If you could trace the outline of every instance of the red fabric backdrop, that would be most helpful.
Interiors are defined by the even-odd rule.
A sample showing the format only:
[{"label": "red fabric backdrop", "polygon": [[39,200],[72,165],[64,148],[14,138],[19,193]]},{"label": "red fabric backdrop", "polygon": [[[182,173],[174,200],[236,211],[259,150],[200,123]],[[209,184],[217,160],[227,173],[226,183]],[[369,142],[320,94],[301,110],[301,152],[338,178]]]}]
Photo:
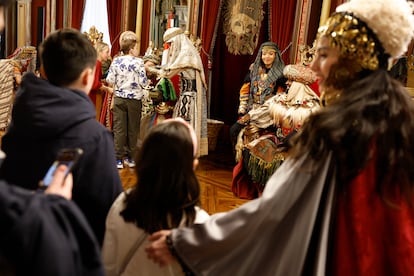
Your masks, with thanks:
[{"label": "red fabric backdrop", "polygon": [[[45,10],[46,4],[46,0],[34,0],[32,1],[31,10],[32,21],[31,28],[31,35],[32,33],[31,40],[31,45],[37,46],[43,41],[43,37],[38,37],[39,33],[44,33],[45,31],[45,27],[44,25],[40,26],[38,24],[38,19],[40,15],[39,12],[39,8],[44,8]],[[43,27],[43,30],[38,29]]]},{"label": "red fabric backdrop", "polygon": [[144,1],[143,4],[143,10],[142,15],[143,13],[142,24],[143,22],[142,27],[141,34],[142,32],[141,39],[140,52],[143,56],[149,44],[149,37],[150,29],[149,31],[150,26],[149,21],[150,23],[151,13],[151,1]]},{"label": "red fabric backdrop", "polygon": [[[217,32],[217,28],[218,28],[221,10],[223,4],[223,0],[218,1],[204,1],[203,14],[208,14],[208,17],[203,17],[203,20],[201,28],[201,37],[203,38],[202,42],[203,52],[201,55],[202,60],[204,65],[204,69],[206,73],[206,78],[208,78],[208,56],[213,57],[214,48],[216,40]],[[215,18],[214,22],[211,22],[210,18]]]},{"label": "red fabric backdrop", "polygon": [[[253,55],[233,55],[228,52],[223,31],[223,17],[219,16],[214,28],[211,19],[217,17],[222,11],[223,6],[222,1],[209,1],[204,5],[203,14],[209,14],[209,16],[204,16],[202,24],[203,43],[203,47],[206,52],[210,52],[212,59],[212,63],[210,87],[210,118],[221,120],[227,125],[233,124],[237,118],[237,111],[239,100],[239,90],[251,64],[255,58],[260,44],[266,41],[271,40],[278,44],[282,51],[288,45],[292,39],[296,6],[296,1],[276,0],[270,0],[265,2],[263,8],[265,13],[261,28],[258,45]],[[288,59],[289,55],[289,50],[283,56],[285,63],[291,63]],[[207,65],[207,59],[203,57],[205,68]],[[208,69],[205,74],[208,75]]]},{"label": "red fabric backdrop", "polygon": [[64,9],[64,1],[62,0],[57,0],[56,3],[56,28],[59,29],[63,27],[63,23]]},{"label": "red fabric backdrop", "polygon": [[121,30],[122,1],[117,1],[107,0],[108,21],[109,29],[110,40],[112,45],[111,46],[111,56],[113,56],[119,52],[119,37]]},{"label": "red fabric backdrop", "polygon": [[[276,42],[282,51],[292,42],[292,35],[294,26],[296,5],[296,1],[276,0],[272,1],[269,1],[269,6],[268,10],[270,14],[268,15],[269,21],[269,36],[272,41]],[[290,57],[291,46],[283,55],[282,57],[286,65],[287,64],[291,63],[289,59]]]},{"label": "red fabric backdrop", "polygon": [[76,1],[72,1],[72,19],[71,26],[76,29],[80,30],[83,14],[85,3],[85,1],[83,0],[80,0]]}]

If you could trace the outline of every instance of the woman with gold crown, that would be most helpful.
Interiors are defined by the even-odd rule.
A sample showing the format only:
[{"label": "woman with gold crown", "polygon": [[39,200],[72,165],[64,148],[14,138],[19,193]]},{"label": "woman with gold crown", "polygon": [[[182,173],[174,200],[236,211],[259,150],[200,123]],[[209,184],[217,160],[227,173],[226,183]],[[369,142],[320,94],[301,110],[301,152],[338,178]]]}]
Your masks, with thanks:
[{"label": "woman with gold crown", "polygon": [[151,238],[154,242],[147,250],[148,256],[163,266],[175,258],[196,275],[410,275],[414,275],[414,153],[414,104],[402,84],[390,76],[387,70],[389,62],[403,54],[414,35],[413,3],[405,0],[352,0],[337,7],[336,11],[318,31],[316,55],[311,67],[317,73],[325,107],[309,116],[293,144],[292,153],[268,181],[262,196],[226,213],[215,214],[203,224],[192,227],[154,233]]}]

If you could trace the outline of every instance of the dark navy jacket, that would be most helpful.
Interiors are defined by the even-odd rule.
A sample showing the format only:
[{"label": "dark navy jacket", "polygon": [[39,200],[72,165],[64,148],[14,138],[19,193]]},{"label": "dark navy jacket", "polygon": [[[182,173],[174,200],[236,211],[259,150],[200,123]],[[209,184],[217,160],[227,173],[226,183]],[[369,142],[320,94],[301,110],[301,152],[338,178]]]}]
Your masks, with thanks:
[{"label": "dark navy jacket", "polygon": [[102,242],[105,228],[105,218],[112,203],[122,190],[122,186],[116,165],[113,138],[110,132],[95,119],[95,109],[88,96],[83,92],[57,87],[29,72],[24,76],[20,87],[17,92],[12,114],[12,120],[8,130],[2,140],[2,149],[6,154],[6,158],[0,169],[0,177],[10,183],[29,189],[37,189],[39,180],[43,178],[60,149],[78,147],[83,149],[84,153],[73,171],[74,180],[73,199],[84,213],[100,243]]},{"label": "dark navy jacket", "polygon": [[92,231],[83,215],[74,203],[59,196],[32,192],[0,181],[0,275],[78,275],[103,276],[104,272],[101,260],[100,248]]}]

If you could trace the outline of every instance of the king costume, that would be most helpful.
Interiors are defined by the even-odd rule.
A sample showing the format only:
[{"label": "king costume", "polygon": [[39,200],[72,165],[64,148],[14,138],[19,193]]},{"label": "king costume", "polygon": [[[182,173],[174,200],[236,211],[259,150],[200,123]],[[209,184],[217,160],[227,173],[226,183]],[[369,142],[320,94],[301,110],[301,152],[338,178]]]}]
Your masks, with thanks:
[{"label": "king costume", "polygon": [[[414,210],[413,181],[414,147],[411,142],[414,131],[414,104],[404,87],[387,72],[388,59],[397,57],[405,52],[414,35],[413,4],[404,0],[351,0],[338,7],[336,11],[318,31],[317,55],[311,66],[323,82],[323,108],[308,117],[294,143],[289,156],[268,181],[261,197],[251,201],[227,213],[215,214],[203,224],[173,230],[165,243],[159,242],[148,249],[149,256],[161,262],[167,261],[162,252],[166,247],[196,275],[262,275],[266,276],[285,275],[293,276],[304,275],[381,275],[414,275]],[[327,76],[321,76],[322,67],[328,71]]]},{"label": "king costume", "polygon": [[181,117],[189,123],[195,129],[198,139],[199,151],[198,156],[203,156],[208,154],[207,114],[206,84],[203,66],[199,53],[190,39],[186,36],[181,28],[174,27],[168,29],[164,34],[164,42],[170,45],[166,53],[165,63],[163,62],[160,73],[160,77],[170,78],[176,75],[180,75],[180,87],[179,96],[173,112],[173,117]]}]

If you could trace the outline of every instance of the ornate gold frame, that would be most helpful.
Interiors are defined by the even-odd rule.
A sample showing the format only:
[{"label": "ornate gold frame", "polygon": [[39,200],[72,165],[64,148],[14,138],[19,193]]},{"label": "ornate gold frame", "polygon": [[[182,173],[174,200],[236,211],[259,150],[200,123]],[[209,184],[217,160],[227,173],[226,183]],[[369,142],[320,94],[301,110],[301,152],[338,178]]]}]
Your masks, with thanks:
[{"label": "ornate gold frame", "polygon": [[[154,42],[155,47],[162,47],[162,35],[165,30],[160,30],[160,20],[163,20],[162,15],[167,13],[163,9],[160,13],[159,8],[162,7],[165,9],[171,5],[183,7],[187,6],[187,13],[186,20],[187,20],[184,31],[187,35],[192,36],[197,36],[199,29],[198,22],[200,6],[202,4],[202,0],[189,0],[185,1],[181,0],[151,0],[151,11],[149,36],[149,40]],[[141,29],[141,25],[137,23],[137,31]],[[137,19],[138,22],[138,16]]]}]

